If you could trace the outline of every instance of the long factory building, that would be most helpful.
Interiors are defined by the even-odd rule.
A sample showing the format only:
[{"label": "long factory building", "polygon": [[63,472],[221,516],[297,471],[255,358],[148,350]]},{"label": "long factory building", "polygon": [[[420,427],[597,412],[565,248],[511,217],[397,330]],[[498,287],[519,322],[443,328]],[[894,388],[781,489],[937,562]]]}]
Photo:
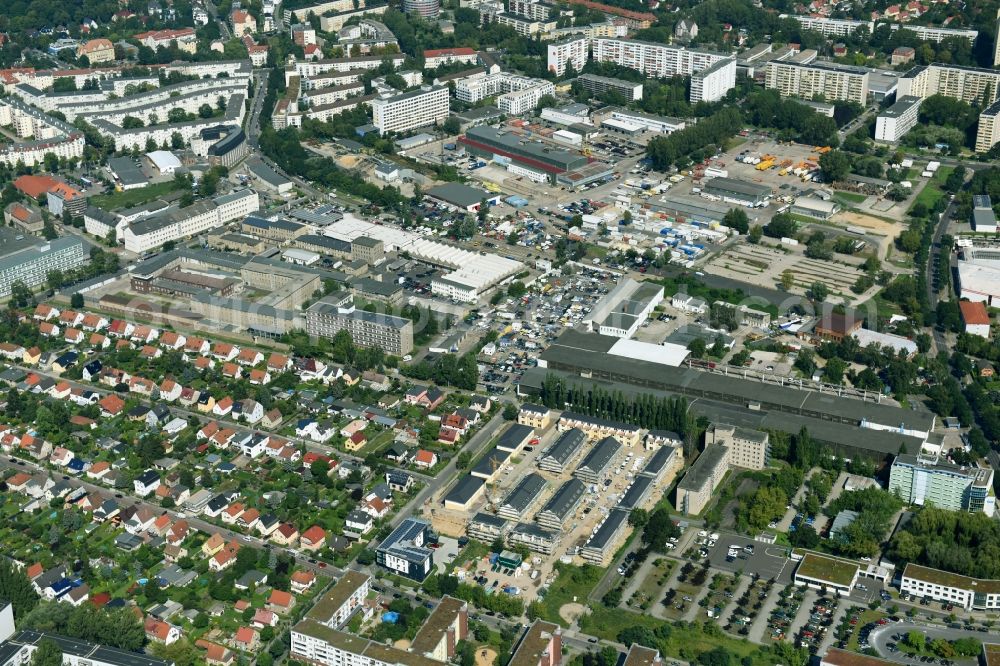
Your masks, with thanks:
[{"label": "long factory building", "polygon": [[784,383],[765,383],[749,378],[609,354],[617,338],[569,330],[539,356],[538,367],[529,369],[518,384],[520,395],[534,395],[548,374],[564,379],[567,385],[598,386],[627,394],[681,395],[687,397],[694,413],[737,426],[759,430],[777,430],[795,433],[805,426],[813,437],[843,455],[859,455],[880,460],[898,453],[902,444],[909,451],[919,451],[935,427],[935,414],[858,399],[838,396],[801,388],[795,379]]}]

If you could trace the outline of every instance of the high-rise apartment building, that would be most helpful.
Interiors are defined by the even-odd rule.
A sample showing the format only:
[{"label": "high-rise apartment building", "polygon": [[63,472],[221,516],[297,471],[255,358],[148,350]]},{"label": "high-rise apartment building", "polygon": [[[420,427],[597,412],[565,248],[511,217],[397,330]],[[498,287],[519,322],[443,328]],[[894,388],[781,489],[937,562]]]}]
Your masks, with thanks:
[{"label": "high-rise apartment building", "polygon": [[693,104],[700,102],[714,102],[720,100],[735,86],[736,78],[736,59],[731,57],[716,62],[711,65],[692,74],[689,100]]},{"label": "high-rise apartment building", "polygon": [[678,46],[616,38],[598,38],[593,42],[593,59],[597,62],[612,62],[618,65],[639,71],[651,77],[666,78],[679,75],[686,76],[710,66],[731,56],[723,53],[686,48]]},{"label": "high-rise apartment building", "polygon": [[804,64],[789,62],[771,61],[766,68],[765,87],[778,90],[783,97],[797,97],[810,100],[820,94],[828,101],[852,101],[862,105],[866,103],[869,90],[869,72],[861,68],[834,66],[818,63]]},{"label": "high-rise apartment building", "polygon": [[585,37],[574,37],[547,45],[547,69],[559,76],[564,76],[568,65],[572,67],[574,71],[579,72],[586,64],[589,54],[589,40]]},{"label": "high-rise apartment building", "polygon": [[435,86],[391,96],[378,98],[372,101],[373,123],[382,135],[392,132],[402,132],[443,122],[449,114],[449,95],[447,86]]},{"label": "high-rise apartment building", "polygon": [[961,467],[933,456],[900,454],[894,460],[890,471],[889,492],[896,493],[909,504],[924,505],[930,504],[940,509],[953,511],[982,512],[992,516],[995,508],[995,498],[992,493],[993,469],[988,467]]}]

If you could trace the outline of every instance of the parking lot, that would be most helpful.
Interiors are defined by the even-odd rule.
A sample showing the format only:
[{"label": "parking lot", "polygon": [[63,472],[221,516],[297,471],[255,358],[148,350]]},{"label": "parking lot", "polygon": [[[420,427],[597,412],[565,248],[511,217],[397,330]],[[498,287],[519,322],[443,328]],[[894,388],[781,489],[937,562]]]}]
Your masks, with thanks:
[{"label": "parking lot", "polygon": [[[705,548],[710,565],[715,569],[732,572],[741,571],[746,574],[756,574],[766,580],[774,580],[780,585],[791,583],[795,564],[788,557],[788,547],[764,544],[747,538],[722,534],[714,546]],[[736,546],[739,552],[737,556],[730,557],[730,546]],[[744,550],[748,546],[753,548],[753,552],[749,553]]]}]

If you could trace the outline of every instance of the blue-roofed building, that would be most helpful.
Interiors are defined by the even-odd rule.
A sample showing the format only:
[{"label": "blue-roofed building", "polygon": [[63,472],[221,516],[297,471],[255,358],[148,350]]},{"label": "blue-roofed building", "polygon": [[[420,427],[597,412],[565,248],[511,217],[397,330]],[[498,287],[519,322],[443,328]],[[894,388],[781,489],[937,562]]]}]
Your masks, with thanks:
[{"label": "blue-roofed building", "polygon": [[434,568],[433,550],[427,546],[430,524],[422,520],[407,517],[376,549],[376,560],[377,564],[405,577],[421,582]]}]

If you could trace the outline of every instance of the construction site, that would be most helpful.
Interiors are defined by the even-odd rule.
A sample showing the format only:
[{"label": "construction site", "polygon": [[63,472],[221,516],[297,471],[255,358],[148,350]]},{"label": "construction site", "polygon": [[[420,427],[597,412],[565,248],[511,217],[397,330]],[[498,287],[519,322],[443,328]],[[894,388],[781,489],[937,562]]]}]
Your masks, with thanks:
[{"label": "construction site", "polygon": [[538,430],[522,423],[511,424],[459,480],[432,498],[424,512],[436,531],[456,537],[466,536],[491,545],[498,539],[524,556],[517,566],[494,566],[483,561],[468,562],[467,569],[457,573],[491,589],[515,590],[529,603],[550,577],[556,562],[606,566],[629,533],[628,514],[634,508],[651,509],[663,496],[683,466],[683,453],[674,434],[650,434],[630,426],[597,421],[593,423],[554,419]]}]

